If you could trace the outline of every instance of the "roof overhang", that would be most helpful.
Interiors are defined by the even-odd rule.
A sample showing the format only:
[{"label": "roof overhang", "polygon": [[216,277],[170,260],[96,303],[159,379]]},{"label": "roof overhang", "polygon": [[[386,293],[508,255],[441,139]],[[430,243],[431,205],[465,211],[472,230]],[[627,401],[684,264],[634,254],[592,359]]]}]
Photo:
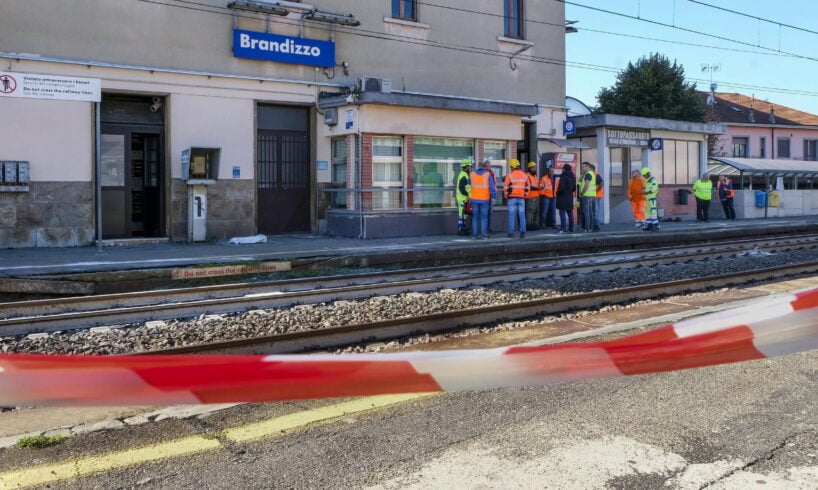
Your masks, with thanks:
[{"label": "roof overhang", "polygon": [[536,116],[540,111],[538,105],[503,101],[497,101],[440,95],[399,92],[395,91],[388,93],[366,91],[350,96],[345,94],[328,96],[319,98],[319,107],[323,109],[351,105],[361,105],[372,104],[445,110],[511,115],[523,117]]},{"label": "roof overhang", "polygon": [[734,168],[739,174],[756,175],[785,176],[818,176],[818,161],[770,159],[733,158],[717,157],[710,157],[709,162],[718,165],[725,165]]},{"label": "roof overhang", "polygon": [[594,114],[570,118],[574,122],[577,129],[586,129],[602,127],[619,127],[652,130],[661,130],[705,134],[714,134],[718,135],[727,133],[725,126],[721,124],[693,122],[619,115],[615,114]]}]

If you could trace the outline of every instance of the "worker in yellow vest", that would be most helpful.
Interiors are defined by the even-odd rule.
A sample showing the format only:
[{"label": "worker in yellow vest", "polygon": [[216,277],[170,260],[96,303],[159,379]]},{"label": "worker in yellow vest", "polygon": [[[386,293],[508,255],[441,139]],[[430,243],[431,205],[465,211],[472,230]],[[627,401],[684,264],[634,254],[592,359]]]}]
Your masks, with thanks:
[{"label": "worker in yellow vest", "polygon": [[693,189],[696,199],[697,217],[697,221],[702,222],[709,222],[709,208],[712,197],[712,193],[713,185],[708,173],[704,173],[701,178],[696,181],[693,185]]},{"label": "worker in yellow vest", "polygon": [[520,169],[520,162],[516,159],[511,159],[509,163],[510,173],[504,178],[504,193],[507,201],[508,213],[508,237],[512,238],[518,229],[520,233],[520,238],[525,238],[526,227],[525,204],[525,199],[530,190],[528,175]]},{"label": "worker in yellow vest", "polygon": [[579,188],[580,205],[583,216],[583,225],[585,233],[594,231],[595,223],[595,207],[597,196],[597,183],[596,174],[589,162],[582,162],[581,166],[583,174],[581,180],[578,184]]},{"label": "worker in yellow vest", "polygon": [[649,168],[642,168],[641,173],[645,180],[643,195],[646,202],[646,225],[643,231],[658,231],[660,228],[658,217],[658,208],[657,201],[659,185],[655,177],[652,176]]}]

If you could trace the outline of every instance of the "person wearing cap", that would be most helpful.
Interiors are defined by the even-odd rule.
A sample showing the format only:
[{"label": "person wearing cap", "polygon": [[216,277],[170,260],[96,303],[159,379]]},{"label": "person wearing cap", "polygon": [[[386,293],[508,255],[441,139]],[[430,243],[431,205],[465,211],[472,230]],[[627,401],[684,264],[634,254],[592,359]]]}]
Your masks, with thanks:
[{"label": "person wearing cap", "polygon": [[496,197],[496,184],[493,174],[489,172],[489,166],[488,162],[483,162],[478,170],[470,173],[470,201],[472,204],[472,239],[489,238],[488,221],[488,213],[490,208],[490,204]]},{"label": "person wearing cap", "polygon": [[559,229],[556,225],[556,219],[555,194],[559,179],[554,179],[553,173],[553,169],[550,167],[546,169],[544,174],[540,181],[541,206],[540,207],[540,229],[548,228]]},{"label": "person wearing cap", "polygon": [[[509,163],[510,171],[504,180],[504,194],[507,200],[508,212],[508,237],[512,238],[518,229],[520,233],[520,238],[525,238],[526,226],[525,205],[525,201],[530,189],[528,175],[520,169],[520,162],[516,159],[511,159]],[[517,225],[519,221],[519,228]]]},{"label": "person wearing cap", "polygon": [[529,192],[526,197],[525,204],[527,230],[532,231],[539,229],[538,209],[539,207],[540,189],[537,174],[537,165],[534,161],[527,163],[527,174],[529,181]]},{"label": "person wearing cap", "polygon": [[582,226],[585,232],[590,232],[594,231],[595,223],[595,202],[597,198],[597,186],[596,173],[589,162],[582,162],[582,170],[583,174],[579,189],[580,204],[583,216]]},{"label": "person wearing cap", "polygon": [[704,173],[693,185],[693,190],[695,195],[697,212],[697,221],[702,222],[709,222],[709,210],[712,194],[713,185],[708,173]]},{"label": "person wearing cap", "polygon": [[470,172],[472,164],[471,159],[465,159],[461,161],[461,171],[457,178],[456,183],[455,197],[458,208],[458,235],[467,235],[466,205],[469,202],[471,189],[470,182]]},{"label": "person wearing cap", "polygon": [[659,186],[656,178],[652,176],[649,168],[641,168],[641,175],[645,178],[645,182],[643,190],[643,194],[646,202],[646,224],[645,231],[658,231],[660,228],[658,217],[657,196],[658,196]]},{"label": "person wearing cap", "polygon": [[643,191],[644,191],[645,181],[639,170],[633,170],[632,175],[632,179],[630,180],[627,192],[627,197],[631,204],[632,213],[634,217],[636,228],[644,228],[646,225],[645,221],[646,217],[646,203]]}]

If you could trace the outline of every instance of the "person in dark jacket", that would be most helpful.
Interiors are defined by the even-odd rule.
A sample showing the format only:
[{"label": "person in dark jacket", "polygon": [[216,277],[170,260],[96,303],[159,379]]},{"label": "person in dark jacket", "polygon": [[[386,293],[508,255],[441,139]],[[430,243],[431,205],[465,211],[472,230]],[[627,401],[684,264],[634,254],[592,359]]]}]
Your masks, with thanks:
[{"label": "person in dark jacket", "polygon": [[561,234],[574,232],[574,203],[575,201],[574,194],[576,190],[576,178],[573,172],[570,164],[565,164],[559,177],[559,183],[556,190],[556,208],[559,212],[560,220],[560,232]]}]

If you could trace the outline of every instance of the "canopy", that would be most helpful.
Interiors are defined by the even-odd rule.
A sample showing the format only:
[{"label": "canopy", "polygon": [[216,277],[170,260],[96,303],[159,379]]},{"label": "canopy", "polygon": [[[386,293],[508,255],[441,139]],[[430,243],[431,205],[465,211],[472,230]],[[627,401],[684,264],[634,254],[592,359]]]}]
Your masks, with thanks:
[{"label": "canopy", "polygon": [[730,158],[720,157],[709,157],[710,173],[716,175],[738,175],[742,174],[751,175],[792,176],[818,176],[818,161],[812,161],[781,159]]}]

